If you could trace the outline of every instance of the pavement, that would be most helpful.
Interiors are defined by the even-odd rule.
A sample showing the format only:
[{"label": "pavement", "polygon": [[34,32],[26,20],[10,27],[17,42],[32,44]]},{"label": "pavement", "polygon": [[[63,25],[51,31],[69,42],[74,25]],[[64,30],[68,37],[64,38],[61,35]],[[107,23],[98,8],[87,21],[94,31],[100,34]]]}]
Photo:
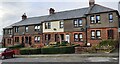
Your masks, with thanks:
[{"label": "pavement", "polygon": [[46,57],[119,57],[119,53],[90,53],[92,54],[88,53],[90,54],[87,53],[85,54],[45,54],[31,55],[15,55],[15,57],[24,58],[33,58]]}]

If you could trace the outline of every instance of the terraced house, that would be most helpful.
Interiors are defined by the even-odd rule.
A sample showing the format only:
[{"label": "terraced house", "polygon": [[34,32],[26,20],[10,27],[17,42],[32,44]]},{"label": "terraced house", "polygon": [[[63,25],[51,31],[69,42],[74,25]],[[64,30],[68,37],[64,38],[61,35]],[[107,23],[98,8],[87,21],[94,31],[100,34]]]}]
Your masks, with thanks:
[{"label": "terraced house", "polygon": [[102,5],[97,4],[96,5],[94,0],[90,0],[89,3],[89,7],[82,8],[78,9],[71,10],[58,12],[55,12],[55,9],[51,8],[49,10],[49,15],[36,17],[27,18],[26,14],[25,13],[22,17],[22,20],[7,27],[3,28],[3,34],[4,32],[3,39],[3,45],[5,46],[9,46],[19,44],[23,44],[26,46],[38,46],[41,44],[47,45],[51,42],[54,42],[67,41],[70,43],[76,43],[82,45],[86,43],[90,43],[91,45],[95,45],[102,41],[103,40],[111,39],[118,40],[119,36],[118,30],[119,26],[119,16],[120,18],[118,11],[107,7],[102,6]]}]

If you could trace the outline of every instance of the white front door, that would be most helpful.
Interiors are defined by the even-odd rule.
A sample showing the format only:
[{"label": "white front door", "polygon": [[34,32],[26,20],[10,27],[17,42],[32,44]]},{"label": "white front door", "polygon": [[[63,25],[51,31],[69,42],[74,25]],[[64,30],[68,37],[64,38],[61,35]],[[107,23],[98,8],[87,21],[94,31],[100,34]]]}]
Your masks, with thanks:
[{"label": "white front door", "polygon": [[67,42],[70,43],[70,35],[66,35],[65,39],[66,37],[65,41],[69,41]]}]

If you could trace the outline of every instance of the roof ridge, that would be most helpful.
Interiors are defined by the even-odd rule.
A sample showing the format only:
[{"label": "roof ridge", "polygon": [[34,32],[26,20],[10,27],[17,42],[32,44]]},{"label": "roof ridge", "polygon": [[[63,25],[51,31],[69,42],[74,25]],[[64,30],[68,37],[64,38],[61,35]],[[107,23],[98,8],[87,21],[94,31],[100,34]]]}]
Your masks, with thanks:
[{"label": "roof ridge", "polygon": [[96,4],[94,4],[105,8],[112,10],[116,10],[102,5]]},{"label": "roof ridge", "polygon": [[90,7],[84,7],[85,8],[80,8],[68,10],[56,12],[54,13],[59,13],[72,11],[83,9],[85,9],[86,8],[86,9]]}]

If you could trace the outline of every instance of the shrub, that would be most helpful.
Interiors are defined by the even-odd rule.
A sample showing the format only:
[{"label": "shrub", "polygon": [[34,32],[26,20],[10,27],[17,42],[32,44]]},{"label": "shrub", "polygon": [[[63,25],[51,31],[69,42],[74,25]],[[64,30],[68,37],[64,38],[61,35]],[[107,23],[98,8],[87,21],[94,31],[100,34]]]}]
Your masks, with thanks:
[{"label": "shrub", "polygon": [[66,41],[62,41],[60,45],[59,43],[59,46],[65,46],[69,43]]},{"label": "shrub", "polygon": [[25,47],[21,44],[17,44],[19,45],[10,46],[7,48],[14,49]]},{"label": "shrub", "polygon": [[72,44],[73,47],[77,47],[81,45],[79,44]]},{"label": "shrub", "polygon": [[21,48],[20,50],[20,54],[25,55],[36,54],[40,54],[41,53],[41,49],[39,48]]},{"label": "shrub", "polygon": [[44,54],[60,54],[73,53],[75,52],[75,50],[73,46],[62,46],[60,47],[51,47],[45,48],[41,48],[41,53]]},{"label": "shrub", "polygon": [[110,39],[109,40],[105,40],[101,42],[100,41],[99,47],[102,46],[110,46],[115,47],[117,45],[118,41]]}]

